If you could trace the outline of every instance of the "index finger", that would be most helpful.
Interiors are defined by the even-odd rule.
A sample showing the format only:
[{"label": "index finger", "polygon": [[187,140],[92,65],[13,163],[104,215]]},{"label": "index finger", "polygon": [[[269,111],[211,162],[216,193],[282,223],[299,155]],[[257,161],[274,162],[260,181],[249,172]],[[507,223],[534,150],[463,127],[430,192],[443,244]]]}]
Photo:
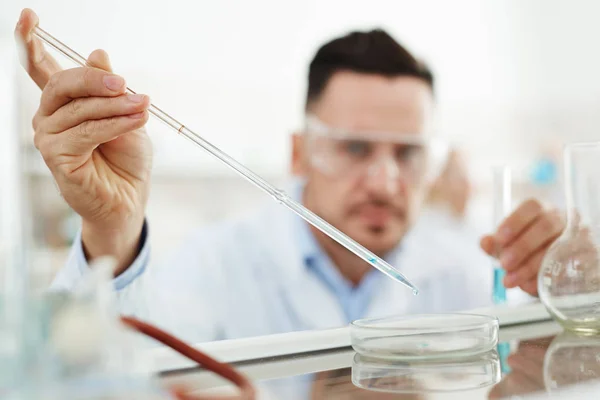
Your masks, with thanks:
[{"label": "index finger", "polygon": [[48,82],[42,94],[39,112],[43,115],[47,116],[51,115],[58,109],[75,98],[86,97],[112,97],[120,95],[124,93],[126,88],[124,79],[121,77],[97,68],[87,67],[80,67],[63,71],[52,76]]},{"label": "index finger", "polygon": [[32,34],[33,30],[39,22],[37,15],[31,9],[25,8],[22,12],[14,31],[15,39],[19,48],[21,64],[38,87],[43,90],[51,76],[58,72],[62,69],[55,59],[47,52],[42,42]]},{"label": "index finger", "polygon": [[513,240],[543,212],[543,207],[537,200],[528,200],[522,204],[501,223],[495,236],[498,244],[504,246]]}]

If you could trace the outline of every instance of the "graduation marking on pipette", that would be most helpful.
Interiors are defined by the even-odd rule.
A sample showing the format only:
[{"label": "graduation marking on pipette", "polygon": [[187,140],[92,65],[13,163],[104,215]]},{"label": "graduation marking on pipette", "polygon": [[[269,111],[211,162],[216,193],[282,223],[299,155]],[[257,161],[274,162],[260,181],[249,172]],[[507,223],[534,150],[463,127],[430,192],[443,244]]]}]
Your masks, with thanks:
[{"label": "graduation marking on pipette", "polygon": [[[281,190],[276,188],[259,176],[188,128],[184,125],[151,103],[147,111],[177,132],[208,152],[241,175],[250,182],[272,196],[278,202],[284,205],[315,227],[386,275],[394,280],[403,284],[412,290],[414,295],[418,295],[418,289],[402,274],[388,263],[361,245],[291,198]],[[34,35],[65,56],[81,66],[89,66],[85,58],[38,26],[33,29]],[[135,94],[130,88],[126,88],[127,92]]]}]

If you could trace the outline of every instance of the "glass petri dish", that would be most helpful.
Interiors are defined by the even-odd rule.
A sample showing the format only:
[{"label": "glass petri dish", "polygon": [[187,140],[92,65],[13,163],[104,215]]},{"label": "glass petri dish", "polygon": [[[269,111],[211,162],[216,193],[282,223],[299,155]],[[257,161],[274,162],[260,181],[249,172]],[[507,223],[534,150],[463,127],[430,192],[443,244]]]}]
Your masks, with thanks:
[{"label": "glass petri dish", "polygon": [[356,320],[350,324],[351,345],[356,352],[365,356],[383,359],[419,360],[428,359],[444,359],[471,356],[490,351],[498,344],[499,320],[495,317],[485,315],[458,313],[449,314],[422,314],[373,319]]}]

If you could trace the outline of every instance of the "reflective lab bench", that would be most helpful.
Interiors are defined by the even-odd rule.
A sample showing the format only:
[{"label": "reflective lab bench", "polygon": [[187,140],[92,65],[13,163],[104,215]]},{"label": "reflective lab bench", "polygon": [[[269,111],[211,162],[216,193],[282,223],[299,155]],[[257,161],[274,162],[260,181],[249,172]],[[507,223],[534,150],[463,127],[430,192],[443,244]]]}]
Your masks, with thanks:
[{"label": "reflective lab bench", "polygon": [[[434,362],[383,362],[362,357],[354,352],[348,341],[346,329],[295,333],[212,343],[197,346],[219,359],[231,363],[254,382],[261,399],[335,400],[350,399],[471,399],[524,398],[600,399],[600,336],[579,337],[566,332],[552,320],[540,303],[520,307],[485,309],[481,313],[497,315],[500,321],[499,344],[493,351],[468,358]],[[235,392],[225,381],[209,372],[180,360],[165,352],[157,352],[155,359],[162,367],[158,375],[165,384],[183,384],[202,393],[228,394]]]}]

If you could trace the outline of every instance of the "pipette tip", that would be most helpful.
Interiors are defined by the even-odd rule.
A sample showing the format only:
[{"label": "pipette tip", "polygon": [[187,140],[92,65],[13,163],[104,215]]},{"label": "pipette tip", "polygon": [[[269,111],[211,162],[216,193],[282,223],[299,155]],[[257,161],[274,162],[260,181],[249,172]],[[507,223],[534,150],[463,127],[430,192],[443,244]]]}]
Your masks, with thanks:
[{"label": "pipette tip", "polygon": [[387,274],[395,280],[401,283],[407,287],[412,290],[414,296],[415,295],[416,296],[419,292],[418,288],[414,285],[399,272],[391,267],[390,266],[387,270]]}]

